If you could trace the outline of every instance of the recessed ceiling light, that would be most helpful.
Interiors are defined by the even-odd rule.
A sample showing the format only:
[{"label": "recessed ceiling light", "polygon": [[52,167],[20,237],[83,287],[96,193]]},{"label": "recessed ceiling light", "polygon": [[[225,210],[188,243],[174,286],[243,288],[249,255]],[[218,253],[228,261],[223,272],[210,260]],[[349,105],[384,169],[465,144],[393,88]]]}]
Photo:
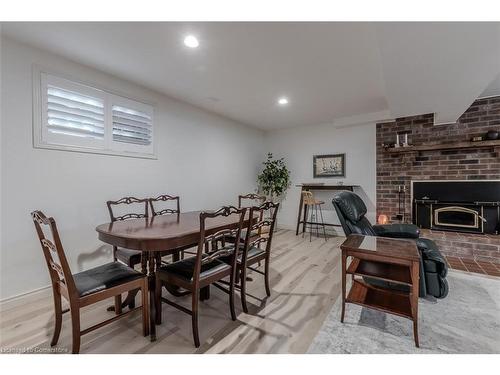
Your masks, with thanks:
[{"label": "recessed ceiling light", "polygon": [[286,97],[282,97],[278,99],[278,104],[281,105],[287,105],[289,102],[287,98]]},{"label": "recessed ceiling light", "polygon": [[189,35],[185,37],[184,42],[185,45],[190,48],[196,48],[199,46],[199,42],[197,38],[196,37],[192,35]]}]

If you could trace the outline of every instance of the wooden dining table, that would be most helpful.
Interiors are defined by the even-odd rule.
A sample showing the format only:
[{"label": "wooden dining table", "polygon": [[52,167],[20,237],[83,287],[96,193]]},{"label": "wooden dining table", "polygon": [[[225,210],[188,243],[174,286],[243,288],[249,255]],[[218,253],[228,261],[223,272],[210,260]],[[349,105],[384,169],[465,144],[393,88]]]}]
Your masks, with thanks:
[{"label": "wooden dining table", "polygon": [[[151,341],[156,341],[156,328],[157,314],[161,314],[161,306],[155,306],[155,274],[161,263],[161,256],[172,254],[175,260],[179,260],[179,252],[189,246],[196,246],[200,239],[200,211],[195,211],[183,213],[155,216],[148,218],[132,219],[102,224],[96,227],[100,240],[111,245],[128,249],[143,251],[142,262],[142,272],[149,276],[150,329]],[[210,235],[224,229],[232,229],[237,227],[239,223],[239,217],[236,213],[225,217],[221,216],[207,221],[205,227],[205,234]],[[127,306],[139,291],[135,291],[128,296],[122,305]],[[201,300],[209,298],[209,286],[200,295]],[[175,289],[169,287],[168,291],[176,295]],[[244,226],[248,226],[248,216],[244,222]]]}]

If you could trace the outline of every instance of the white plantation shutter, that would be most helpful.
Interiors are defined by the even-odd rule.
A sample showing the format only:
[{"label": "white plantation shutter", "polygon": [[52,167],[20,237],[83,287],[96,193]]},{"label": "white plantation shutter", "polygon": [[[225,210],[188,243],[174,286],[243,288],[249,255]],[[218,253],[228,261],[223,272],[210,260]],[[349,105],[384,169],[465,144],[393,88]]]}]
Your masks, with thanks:
[{"label": "white plantation shutter", "polygon": [[79,93],[48,85],[47,88],[47,126],[49,133],[69,135],[69,136],[88,137],[103,140],[105,131],[104,124],[104,104],[103,100],[83,95]]},{"label": "white plantation shutter", "polygon": [[35,76],[35,91],[34,110],[36,114],[34,124],[34,147],[129,156],[135,157],[154,158],[154,108],[150,105],[112,94],[102,90],[39,71]]},{"label": "white plantation shutter", "polygon": [[147,146],[152,144],[152,117],[144,112],[117,105],[112,105],[112,114],[113,130],[112,128],[113,141],[133,144]]}]

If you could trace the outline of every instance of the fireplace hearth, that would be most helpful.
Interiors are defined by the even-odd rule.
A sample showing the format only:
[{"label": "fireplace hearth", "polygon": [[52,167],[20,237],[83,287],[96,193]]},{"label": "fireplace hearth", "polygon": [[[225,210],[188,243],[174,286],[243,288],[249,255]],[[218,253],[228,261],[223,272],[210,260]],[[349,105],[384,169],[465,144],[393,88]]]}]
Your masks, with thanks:
[{"label": "fireplace hearth", "polygon": [[500,234],[500,181],[412,181],[412,215],[414,224],[425,229],[470,233],[489,234]]}]

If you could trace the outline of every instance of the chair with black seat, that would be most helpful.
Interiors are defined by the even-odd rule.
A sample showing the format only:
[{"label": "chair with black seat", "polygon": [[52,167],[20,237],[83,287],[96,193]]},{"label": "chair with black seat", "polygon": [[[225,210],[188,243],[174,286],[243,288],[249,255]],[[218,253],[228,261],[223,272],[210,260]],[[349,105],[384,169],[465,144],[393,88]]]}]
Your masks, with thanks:
[{"label": "chair with black seat", "polygon": [[[238,208],[249,208],[256,205],[260,205],[267,200],[266,196],[261,195],[253,193],[241,195],[238,196]],[[243,229],[242,231],[240,240],[241,244],[244,244],[246,233],[246,229]],[[225,237],[225,241],[232,243],[234,244],[235,238],[231,237]],[[261,227],[261,231],[263,230]]]},{"label": "chair with black seat", "polygon": [[[196,256],[184,259],[161,267],[156,273],[156,288],[155,292],[156,304],[159,317],[157,323],[161,324],[161,305],[162,301],[192,316],[192,326],[194,342],[196,347],[200,346],[198,326],[198,315],[200,290],[222,279],[229,277],[230,293],[229,303],[232,320],[237,320],[234,305],[234,286],[236,274],[236,260],[239,254],[239,246],[233,243],[221,248],[210,248],[217,242],[227,236],[234,236],[239,239],[245,218],[246,208],[241,209],[231,206],[226,206],[214,212],[200,212],[200,236]],[[186,290],[185,294],[190,293],[192,297],[192,309],[190,310],[161,296],[163,286],[169,286],[180,287]],[[239,215],[238,227],[231,229],[223,229],[212,234],[206,229],[207,221],[222,216],[226,217],[234,214]],[[225,262],[220,259],[229,256],[229,261]]]},{"label": "chair with black seat", "polygon": [[[175,214],[180,214],[180,197],[165,194],[159,196],[155,198],[150,198],[149,201],[152,216],[166,215]],[[178,248],[178,252],[173,254],[172,257],[174,261],[179,260],[179,253],[182,260],[185,252],[194,256],[195,252],[189,252],[185,250],[192,248],[193,246],[189,245],[184,247]],[[173,206],[168,204],[173,203]]]},{"label": "chair with black seat", "polygon": [[[48,218],[40,211],[33,211],[31,215],[41,244],[51,280],[55,310],[55,327],[50,346],[55,346],[58,341],[62,324],[62,315],[67,312],[71,312],[72,334],[72,353],[79,353],[81,336],[110,323],[138,309],[142,310],[142,324],[144,337],[149,334],[149,306],[147,302],[148,288],[147,276],[119,262],[108,263],[76,274],[72,274],[60,239],[55,221],[52,217]],[[117,315],[100,323],[83,330],[80,329],[80,309],[115,296],[115,307]],[[121,300],[118,296],[123,293],[137,289],[141,289],[142,305],[122,314],[121,307]],[[69,302],[69,309],[63,310],[61,296]]]},{"label": "chair with black seat", "polygon": [[[115,201],[107,201],[107,206],[109,213],[111,222],[121,221],[129,219],[140,218],[148,218],[149,214],[148,208],[149,204],[149,199],[140,199],[133,197],[125,197]],[[130,249],[120,248],[113,246],[113,256],[115,261],[118,260],[133,268],[138,264],[141,264],[142,260],[142,252],[140,251]],[[115,216],[113,209],[114,206],[125,205],[134,205],[132,204],[143,206],[145,207],[138,213],[134,213],[128,212],[122,215]],[[146,264],[142,264],[144,269]]]},{"label": "chair with black seat", "polygon": [[[271,293],[269,277],[270,269],[270,260],[271,246],[279,204],[268,201],[259,206],[254,206],[250,208],[249,217],[258,218],[256,221],[250,221],[246,231],[245,241],[242,254],[237,259],[238,275],[237,279],[240,284],[236,286],[240,289],[243,312],[248,313],[246,297],[246,285],[249,280],[247,278],[247,269],[264,276],[266,295],[269,297]],[[253,266],[257,264],[259,266],[263,260],[264,262],[264,272]],[[265,227],[270,229],[265,232],[261,229]]]},{"label": "chair with black seat", "polygon": [[[395,238],[403,238],[414,239],[421,255],[420,268],[420,276],[419,294],[421,298],[429,295],[439,298],[445,298],[448,293],[448,284],[446,278],[448,267],[446,261],[440,252],[436,244],[432,240],[424,238],[419,238],[420,232],[417,226],[410,224],[399,224],[377,225],[372,226],[365,216],[367,211],[366,206],[360,197],[352,192],[346,191],[342,191],[335,194],[332,201],[346,236],[353,233],[371,236],[379,236]],[[393,288],[396,286],[370,279],[367,279],[370,283]]]}]

